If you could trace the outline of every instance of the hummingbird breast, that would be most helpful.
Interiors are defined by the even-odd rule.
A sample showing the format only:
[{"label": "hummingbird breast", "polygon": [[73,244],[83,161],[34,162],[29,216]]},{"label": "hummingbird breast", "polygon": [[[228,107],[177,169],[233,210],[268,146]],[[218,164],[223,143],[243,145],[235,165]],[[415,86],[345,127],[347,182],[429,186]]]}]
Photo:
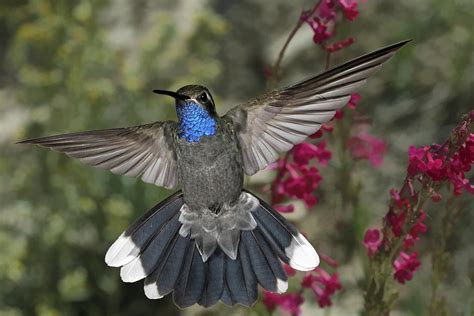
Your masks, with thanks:
[{"label": "hummingbird breast", "polygon": [[219,118],[215,135],[202,137],[199,142],[189,142],[185,139],[175,138],[176,151],[178,164],[178,180],[183,192],[183,197],[186,204],[191,210],[196,210],[209,209],[218,212],[223,204],[230,205],[236,203],[242,191],[244,177],[242,165],[242,156],[234,130],[231,124]]}]

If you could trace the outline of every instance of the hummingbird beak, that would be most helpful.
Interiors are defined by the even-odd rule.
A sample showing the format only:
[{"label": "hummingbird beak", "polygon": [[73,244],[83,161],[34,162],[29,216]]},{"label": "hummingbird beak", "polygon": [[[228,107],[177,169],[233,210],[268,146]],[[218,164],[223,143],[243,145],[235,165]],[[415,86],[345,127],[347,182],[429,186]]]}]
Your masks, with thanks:
[{"label": "hummingbird beak", "polygon": [[179,94],[175,92],[172,91],[155,89],[153,92],[158,94],[167,95],[179,100],[186,101],[184,100],[190,99],[190,97],[185,95]]}]

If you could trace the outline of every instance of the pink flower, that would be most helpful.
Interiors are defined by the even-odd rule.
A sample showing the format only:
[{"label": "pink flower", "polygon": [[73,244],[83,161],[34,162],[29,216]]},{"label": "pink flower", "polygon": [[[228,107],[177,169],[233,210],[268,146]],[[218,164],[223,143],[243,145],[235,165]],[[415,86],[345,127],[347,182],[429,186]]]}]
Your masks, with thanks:
[{"label": "pink flower", "polygon": [[340,109],[337,109],[333,119],[336,120],[341,120],[344,116],[344,111]]},{"label": "pink flower", "polygon": [[329,30],[327,25],[322,22],[318,17],[313,17],[312,19],[306,20],[306,23],[312,28],[313,32],[313,42],[316,44],[320,44],[330,37],[332,36],[332,34]]},{"label": "pink flower", "polygon": [[297,293],[290,293],[280,294],[272,293],[264,290],[264,295],[263,302],[269,311],[273,311],[277,307],[278,307],[292,315],[301,315],[301,310],[300,306],[305,301],[301,294]]},{"label": "pink flower", "polygon": [[355,20],[359,14],[358,9],[358,4],[356,0],[338,0],[339,3],[343,10],[343,12],[346,18],[351,21]]},{"label": "pink flower", "polygon": [[321,138],[323,135],[323,129],[319,129],[317,132],[312,135],[309,136],[310,139],[314,139]]},{"label": "pink flower", "polygon": [[330,266],[334,268],[337,268],[339,266],[339,262],[336,260],[323,253],[319,253],[319,254],[321,261],[326,263]]},{"label": "pink flower", "polygon": [[319,16],[327,21],[335,19],[336,15],[335,4],[333,0],[322,0],[318,8],[318,14]]},{"label": "pink flower", "polygon": [[426,218],[426,214],[425,212],[421,210],[417,220],[415,224],[413,225],[405,238],[403,246],[406,249],[413,247],[415,242],[419,239],[419,235],[422,234],[426,233],[427,229],[427,227],[423,222]]},{"label": "pink flower", "polygon": [[281,204],[276,204],[278,205],[273,205],[273,208],[279,212],[284,213],[290,213],[294,212],[294,205],[292,204],[283,205]]},{"label": "pink flower", "polygon": [[365,159],[369,160],[374,167],[378,167],[382,164],[384,156],[387,150],[386,145],[384,141],[373,136],[369,134],[363,132],[356,136],[352,137],[348,140],[347,146],[348,146],[354,159]]},{"label": "pink flower", "polygon": [[326,141],[321,141],[316,144],[309,143],[307,142],[299,144],[294,147],[294,161],[300,165],[304,165],[308,164],[310,160],[314,158],[318,159],[322,166],[326,166],[329,160],[331,159],[332,153],[326,149]]},{"label": "pink flower", "polygon": [[363,243],[368,252],[368,255],[371,256],[375,254],[379,247],[382,242],[382,237],[381,233],[379,229],[368,229],[365,234]]},{"label": "pink flower", "polygon": [[355,39],[351,37],[348,38],[340,41],[338,41],[332,44],[328,44],[323,46],[324,50],[331,53],[345,48],[351,45],[355,42]]},{"label": "pink flower", "polygon": [[287,167],[290,173],[290,175],[287,179],[283,181],[283,186],[284,194],[288,196],[293,198],[297,198],[303,200],[308,208],[312,207],[317,203],[317,199],[313,194],[313,192],[318,186],[322,178],[320,175],[319,170],[315,167],[299,166],[295,164],[287,164]]},{"label": "pink flower", "polygon": [[392,229],[392,233],[393,233],[395,237],[399,237],[401,234],[402,230],[405,220],[405,213],[401,212],[397,214],[392,210],[391,210],[386,214],[385,219],[388,224]]},{"label": "pink flower", "polygon": [[284,269],[286,273],[289,277],[294,276],[296,274],[296,270],[289,266],[290,265],[284,264]]},{"label": "pink flower", "polygon": [[351,97],[347,105],[348,108],[352,110],[355,110],[357,105],[361,98],[360,94],[356,93],[352,93],[354,94],[351,94]]},{"label": "pink flower", "polygon": [[395,270],[394,277],[399,283],[403,284],[407,281],[411,280],[415,271],[420,267],[421,263],[417,257],[418,255],[416,251],[410,255],[402,251],[397,259],[394,261],[393,266]]},{"label": "pink flower", "polygon": [[429,150],[429,147],[427,146],[423,148],[417,148],[413,145],[409,147],[408,156],[409,154],[409,162],[408,166],[407,171],[410,176],[415,176],[417,173],[426,171],[427,169],[425,162],[423,160],[425,153],[425,151]]},{"label": "pink flower", "polygon": [[[453,191],[454,195],[460,195],[464,190],[474,195],[474,187],[464,175],[471,170],[471,167],[474,162],[474,134],[469,134],[466,139],[465,143],[460,146],[459,151],[455,153],[447,160],[447,148],[436,144],[431,146],[427,146],[419,148],[410,145],[409,152],[409,158],[408,175],[413,176],[420,174],[424,174],[435,181],[443,181],[448,180],[453,187]],[[457,131],[459,137],[466,136],[467,131],[461,126]],[[435,195],[434,200],[438,198]]]},{"label": "pink flower", "polygon": [[432,197],[431,195],[431,200],[436,203],[441,201],[442,200],[442,196],[441,194],[437,192],[433,192]]},{"label": "pink flower", "polygon": [[313,272],[309,272],[304,276],[301,284],[305,288],[310,288],[314,293],[320,307],[332,306],[331,296],[338,290],[342,288],[342,287],[338,279],[338,274],[336,273],[330,274],[322,268],[316,268]]},{"label": "pink flower", "polygon": [[391,197],[395,203],[396,206],[400,209],[405,209],[409,207],[410,205],[410,203],[408,199],[406,198],[401,198],[400,194],[399,193],[396,189],[392,188],[391,190],[390,188],[390,193]]}]

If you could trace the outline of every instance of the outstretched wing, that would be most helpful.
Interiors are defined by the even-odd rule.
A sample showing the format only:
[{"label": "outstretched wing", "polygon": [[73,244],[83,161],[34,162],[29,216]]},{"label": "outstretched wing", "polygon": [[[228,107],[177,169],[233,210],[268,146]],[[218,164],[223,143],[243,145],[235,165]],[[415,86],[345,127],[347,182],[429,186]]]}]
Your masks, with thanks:
[{"label": "outstretched wing", "polygon": [[245,174],[251,175],[264,168],[278,158],[278,153],[287,151],[310,135],[315,133],[320,128],[322,124],[332,119],[335,114],[336,110],[346,105],[353,93],[373,74],[401,47],[409,41],[404,41],[362,56],[312,78],[295,85],[268,93],[231,109],[224,117],[232,121],[238,136],[243,153],[244,167]]},{"label": "outstretched wing", "polygon": [[171,121],[167,121],[126,128],[117,128],[66,134],[27,140],[20,142],[35,144],[55,150],[77,159],[86,164],[109,170],[116,174],[141,178],[145,182],[172,189],[177,183],[177,168],[176,157],[172,147],[173,133],[176,123]]}]

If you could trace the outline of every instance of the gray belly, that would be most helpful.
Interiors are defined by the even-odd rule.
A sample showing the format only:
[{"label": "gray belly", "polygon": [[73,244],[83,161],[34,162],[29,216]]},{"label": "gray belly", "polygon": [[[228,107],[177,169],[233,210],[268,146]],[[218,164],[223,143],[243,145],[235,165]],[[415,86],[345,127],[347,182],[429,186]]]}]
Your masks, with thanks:
[{"label": "gray belly", "polygon": [[237,201],[242,190],[244,177],[242,166],[242,158],[232,131],[220,131],[214,136],[202,138],[200,142],[194,143],[190,143],[183,140],[177,140],[178,176],[178,180],[183,192],[184,199],[189,208],[196,210],[205,208],[212,209],[223,204],[232,204]]}]

